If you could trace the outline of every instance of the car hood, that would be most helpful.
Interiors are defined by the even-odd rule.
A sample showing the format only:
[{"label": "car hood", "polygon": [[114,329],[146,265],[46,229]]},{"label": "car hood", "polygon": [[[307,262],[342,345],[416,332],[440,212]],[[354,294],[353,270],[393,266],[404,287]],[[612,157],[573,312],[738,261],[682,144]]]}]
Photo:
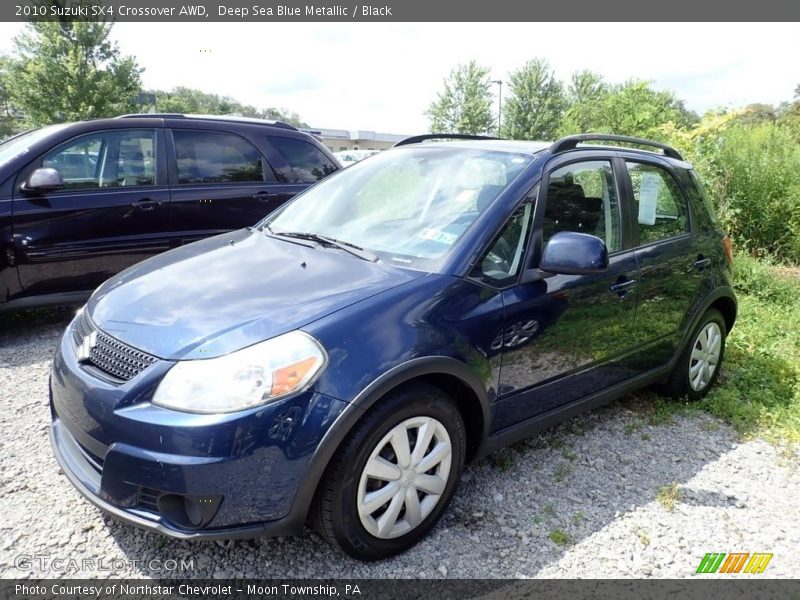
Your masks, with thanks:
[{"label": "car hood", "polygon": [[201,241],[154,257],[130,268],[104,283],[90,299],[87,311],[98,327],[123,342],[163,359],[213,358],[296,329],[359,301],[420,277],[423,273],[362,260],[338,249],[307,246],[275,238],[257,230],[242,230]]}]

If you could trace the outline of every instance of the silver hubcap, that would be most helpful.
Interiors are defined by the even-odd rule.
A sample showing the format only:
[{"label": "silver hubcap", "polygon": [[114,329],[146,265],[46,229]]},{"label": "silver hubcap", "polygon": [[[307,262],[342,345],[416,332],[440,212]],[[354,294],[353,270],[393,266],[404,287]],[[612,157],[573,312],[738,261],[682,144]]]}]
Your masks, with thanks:
[{"label": "silver hubcap", "polygon": [[718,366],[722,347],[722,333],[716,322],[709,322],[700,332],[694,344],[689,363],[689,381],[691,388],[695,391],[702,391],[708,386]]},{"label": "silver hubcap", "polygon": [[360,479],[357,498],[357,508],[362,525],[373,536],[384,539],[394,538],[406,534],[415,528],[430,514],[441,498],[450,474],[452,453],[451,441],[445,427],[437,420],[431,417],[416,417],[403,421],[388,432],[376,446],[368,459]]}]

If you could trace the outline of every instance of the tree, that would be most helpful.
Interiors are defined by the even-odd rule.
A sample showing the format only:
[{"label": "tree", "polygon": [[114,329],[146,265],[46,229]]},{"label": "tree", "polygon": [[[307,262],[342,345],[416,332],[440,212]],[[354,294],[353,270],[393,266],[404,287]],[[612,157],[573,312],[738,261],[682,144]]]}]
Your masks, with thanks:
[{"label": "tree", "polygon": [[11,104],[10,94],[7,82],[7,78],[8,58],[0,55],[0,141],[8,137],[16,132],[18,128],[18,120]]},{"label": "tree", "polygon": [[203,92],[201,90],[184,87],[177,87],[170,91],[152,90],[156,97],[156,105],[158,112],[194,114],[229,114],[241,108],[242,105],[232,98]]},{"label": "tree", "polygon": [[800,142],[800,84],[795,88],[794,95],[794,101],[782,103],[778,113],[778,117],[777,122],[781,125],[787,127],[794,137],[796,141]]},{"label": "tree", "polygon": [[15,39],[15,52],[8,64],[7,84],[12,103],[22,111],[30,122],[36,125],[118,115],[135,110],[135,95],[139,92],[141,71],[133,57],[121,56],[117,44],[109,40],[112,24],[86,21],[66,22],[31,22],[25,31]]},{"label": "tree", "polygon": [[778,117],[778,112],[773,105],[761,103],[754,103],[745,107],[739,118],[743,124],[756,124],[768,122],[775,122]]},{"label": "tree", "polygon": [[306,122],[302,120],[298,113],[284,108],[279,108],[271,107],[257,111],[252,115],[245,115],[264,119],[282,121],[299,128],[309,128],[309,126]]},{"label": "tree", "polygon": [[560,124],[566,104],[563,86],[555,77],[547,61],[542,59],[529,60],[523,67],[510,75],[510,95],[506,104],[503,132],[505,136],[513,139],[540,140],[554,139]]},{"label": "tree", "polygon": [[602,76],[589,70],[584,70],[573,74],[567,92],[567,106],[561,125],[561,134],[587,133],[593,130],[601,118],[601,108],[603,100],[609,91],[609,87],[603,80]]},{"label": "tree", "polygon": [[494,128],[495,121],[492,111],[492,95],[489,89],[488,69],[479,65],[473,60],[467,64],[457,66],[444,81],[444,90],[438,94],[437,100],[432,103],[426,113],[430,120],[430,131],[437,133],[446,132],[470,134],[486,134]]},{"label": "tree", "polygon": [[308,126],[296,112],[272,107],[260,109],[250,105],[245,105],[230,97],[207,93],[200,90],[184,87],[177,87],[170,91],[150,90],[156,97],[156,107],[159,112],[195,114],[232,115],[283,121],[299,128],[307,128]]},{"label": "tree", "polygon": [[575,99],[568,109],[561,133],[566,134],[589,132],[599,132],[659,139],[664,126],[670,123],[682,128],[689,127],[698,121],[697,115],[685,108],[684,103],[676,98],[672,92],[654,90],[648,81],[631,80],[622,84],[598,87],[586,86],[592,80],[585,78],[583,93],[591,93],[589,98],[581,98],[575,95],[578,90],[572,88],[570,96]]}]

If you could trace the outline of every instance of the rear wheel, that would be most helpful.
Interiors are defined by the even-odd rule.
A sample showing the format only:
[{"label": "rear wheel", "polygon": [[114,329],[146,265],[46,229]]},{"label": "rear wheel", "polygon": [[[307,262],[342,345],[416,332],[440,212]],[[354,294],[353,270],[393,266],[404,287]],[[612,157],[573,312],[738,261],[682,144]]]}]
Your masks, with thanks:
[{"label": "rear wheel", "polygon": [[703,316],[693,332],[689,342],[669,378],[662,388],[665,394],[675,398],[687,396],[694,401],[705,396],[717,379],[724,355],[726,336],[726,326],[724,318],[717,309],[709,309]]},{"label": "rear wheel", "polygon": [[314,524],[327,540],[349,555],[362,560],[378,560],[401,552],[412,546],[434,526],[446,508],[455,490],[464,461],[466,437],[463,421],[453,402],[438,388],[425,384],[414,384],[392,392],[367,414],[349,436],[332,461],[320,485],[315,507]]}]

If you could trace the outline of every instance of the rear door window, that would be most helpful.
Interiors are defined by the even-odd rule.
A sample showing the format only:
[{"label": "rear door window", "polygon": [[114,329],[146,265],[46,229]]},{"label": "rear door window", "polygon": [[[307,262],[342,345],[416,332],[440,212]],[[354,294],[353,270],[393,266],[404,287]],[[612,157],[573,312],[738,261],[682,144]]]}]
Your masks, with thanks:
[{"label": "rear door window", "polygon": [[676,181],[668,171],[654,164],[626,161],[627,169],[630,177],[635,203],[634,207],[638,215],[639,244],[643,245],[683,234],[689,230],[685,199]]},{"label": "rear door window", "polygon": [[264,182],[264,167],[261,155],[253,145],[237,135],[217,132],[180,130],[173,130],[177,169],[178,184],[199,184],[245,182]]}]

